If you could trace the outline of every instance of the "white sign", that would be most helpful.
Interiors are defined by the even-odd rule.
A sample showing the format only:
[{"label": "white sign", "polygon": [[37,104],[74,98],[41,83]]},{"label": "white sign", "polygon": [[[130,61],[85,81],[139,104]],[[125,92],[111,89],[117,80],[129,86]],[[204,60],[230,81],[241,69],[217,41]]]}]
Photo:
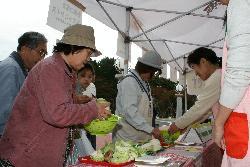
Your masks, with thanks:
[{"label": "white sign", "polygon": [[66,0],[50,0],[49,13],[48,11],[47,25],[51,26],[51,27],[56,29],[62,32],[64,32],[64,29],[71,25],[77,24],[81,24],[82,22],[82,10],[77,7],[71,3]]},{"label": "white sign", "polygon": [[[212,139],[212,126],[210,125],[204,125],[205,126],[201,126],[196,128],[191,128],[186,132],[185,133],[185,134],[181,140],[181,141],[188,142],[192,142],[196,143],[203,144]],[[203,123],[205,124],[207,123]],[[202,124],[200,124],[202,125],[204,124]]]},{"label": "white sign", "polygon": [[[130,54],[128,54],[130,51],[126,54],[126,46],[124,40],[124,39],[120,33],[118,31],[117,46],[117,50],[116,55],[124,59],[124,60],[128,60],[129,62],[131,61],[131,57]],[[129,50],[132,48],[131,47],[131,43],[129,43]]]}]

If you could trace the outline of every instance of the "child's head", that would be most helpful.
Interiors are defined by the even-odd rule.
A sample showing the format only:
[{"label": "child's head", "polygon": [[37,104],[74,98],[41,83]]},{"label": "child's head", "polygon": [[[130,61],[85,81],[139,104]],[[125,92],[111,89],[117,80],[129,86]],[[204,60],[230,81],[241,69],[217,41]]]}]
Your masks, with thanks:
[{"label": "child's head", "polygon": [[87,88],[90,84],[92,82],[94,82],[95,73],[93,67],[88,63],[86,64],[85,64],[83,68],[81,68],[78,72],[78,80],[80,84],[83,88]]}]

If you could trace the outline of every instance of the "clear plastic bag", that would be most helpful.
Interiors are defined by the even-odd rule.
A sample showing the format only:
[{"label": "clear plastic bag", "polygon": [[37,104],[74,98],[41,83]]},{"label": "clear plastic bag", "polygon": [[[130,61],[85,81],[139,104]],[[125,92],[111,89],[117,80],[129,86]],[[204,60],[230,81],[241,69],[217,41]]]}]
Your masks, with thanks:
[{"label": "clear plastic bag", "polygon": [[74,145],[72,150],[69,156],[68,157],[67,161],[66,166],[77,164],[78,160],[78,157],[81,157],[86,156],[91,154],[95,151],[91,144],[86,135],[86,132],[83,130],[81,130],[81,138],[77,139],[74,139]]}]

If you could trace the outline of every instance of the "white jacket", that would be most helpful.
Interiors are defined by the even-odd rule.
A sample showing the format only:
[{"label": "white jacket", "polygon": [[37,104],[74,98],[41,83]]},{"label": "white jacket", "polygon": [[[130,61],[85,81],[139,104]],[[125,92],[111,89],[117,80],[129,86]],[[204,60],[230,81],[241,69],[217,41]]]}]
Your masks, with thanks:
[{"label": "white jacket", "polygon": [[197,95],[197,100],[193,106],[182,116],[178,118],[175,122],[176,126],[181,129],[183,129],[201,120],[205,120],[207,118],[212,114],[211,110],[214,105],[218,102],[220,93],[221,72],[221,69],[217,69],[205,82],[204,80],[204,85],[199,92],[199,95]]},{"label": "white jacket", "polygon": [[250,17],[249,19],[250,13],[250,0],[231,0],[229,4],[227,9],[228,13],[227,28],[227,42],[228,54],[223,86],[221,92],[220,100],[220,104],[229,108],[234,109],[239,104],[243,97],[250,83]]}]

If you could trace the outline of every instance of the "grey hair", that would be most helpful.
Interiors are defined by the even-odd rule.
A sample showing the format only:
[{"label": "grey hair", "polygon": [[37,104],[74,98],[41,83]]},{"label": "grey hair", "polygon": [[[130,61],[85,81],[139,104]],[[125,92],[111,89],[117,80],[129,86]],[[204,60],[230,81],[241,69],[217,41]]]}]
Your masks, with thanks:
[{"label": "grey hair", "polygon": [[22,46],[26,46],[32,49],[36,48],[39,45],[37,44],[43,43],[47,43],[47,40],[44,35],[38,32],[34,32],[30,31],[32,32],[25,32],[22,36],[18,38],[18,42],[17,51],[20,51]]}]

